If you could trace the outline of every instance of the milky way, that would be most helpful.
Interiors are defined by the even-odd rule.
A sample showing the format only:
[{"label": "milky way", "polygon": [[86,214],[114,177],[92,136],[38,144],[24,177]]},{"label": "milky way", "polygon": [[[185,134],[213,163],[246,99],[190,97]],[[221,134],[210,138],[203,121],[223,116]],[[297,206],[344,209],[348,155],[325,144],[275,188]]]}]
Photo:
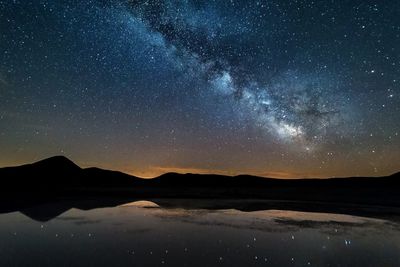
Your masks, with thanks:
[{"label": "milky way", "polygon": [[[337,134],[349,134],[345,131],[336,131],[338,126],[346,127],[350,120],[345,122],[342,114],[348,107],[343,102],[348,100],[336,95],[341,89],[337,81],[324,77],[328,74],[319,71],[312,73],[306,73],[296,70],[285,69],[276,71],[267,81],[259,82],[259,76],[265,77],[265,73],[251,76],[245,71],[254,68],[252,60],[245,64],[231,59],[237,56],[224,53],[242,54],[248,57],[257,56],[264,53],[265,43],[262,47],[256,47],[252,54],[245,42],[253,41],[251,36],[249,40],[241,35],[252,31],[253,24],[249,29],[245,25],[251,23],[253,18],[245,16],[230,30],[234,33],[218,34],[228,27],[227,17],[221,17],[208,4],[203,3],[196,7],[194,3],[147,2],[127,4],[132,7],[133,20],[139,18],[156,40],[162,39],[161,44],[166,51],[174,56],[174,64],[183,67],[183,71],[191,70],[190,76],[195,76],[199,83],[208,82],[204,85],[218,94],[235,98],[237,102],[231,104],[240,106],[239,110],[249,116],[255,124],[283,141],[299,143],[301,147],[307,150],[326,141],[325,137],[328,133]],[[242,38],[245,45],[238,47],[239,51],[229,51],[231,47],[226,47],[224,40],[237,33]],[[267,8],[266,4],[256,3],[257,8]],[[271,39],[278,38],[278,33],[273,32]],[[265,18],[266,13],[260,13],[258,19]],[[254,17],[258,11],[251,11],[256,13],[248,15]],[[261,62],[261,68],[265,67],[265,62]]]},{"label": "milky way", "polygon": [[150,176],[167,171],[212,172],[234,174],[246,172],[259,175],[284,177],[315,176],[384,175],[400,169],[399,115],[400,33],[399,8],[395,1],[372,2],[366,1],[193,1],[0,1],[0,125],[1,165],[21,163],[56,154],[65,154],[85,166],[95,165],[120,170],[139,175]]}]

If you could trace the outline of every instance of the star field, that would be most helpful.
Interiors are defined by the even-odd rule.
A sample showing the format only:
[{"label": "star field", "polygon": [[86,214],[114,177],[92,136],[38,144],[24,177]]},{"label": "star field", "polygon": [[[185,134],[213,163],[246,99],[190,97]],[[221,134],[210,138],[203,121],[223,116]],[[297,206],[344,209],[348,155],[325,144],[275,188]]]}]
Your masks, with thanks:
[{"label": "star field", "polygon": [[322,177],[335,176],[386,175],[400,170],[400,94],[400,6],[394,1],[171,1],[101,1],[15,1],[0,1],[0,165],[5,166],[29,162],[56,154],[64,154],[83,166],[96,166],[119,170],[147,178],[167,171],[233,174],[245,173],[277,177]]}]

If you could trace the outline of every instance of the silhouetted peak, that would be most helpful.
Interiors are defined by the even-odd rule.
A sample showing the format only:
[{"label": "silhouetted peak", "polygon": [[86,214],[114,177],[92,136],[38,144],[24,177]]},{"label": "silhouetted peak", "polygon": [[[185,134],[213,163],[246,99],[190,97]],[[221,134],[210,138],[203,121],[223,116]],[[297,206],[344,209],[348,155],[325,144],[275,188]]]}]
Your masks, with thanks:
[{"label": "silhouetted peak", "polygon": [[56,156],[55,156],[33,163],[32,166],[39,167],[50,167],[54,169],[65,170],[77,170],[82,169],[72,161],[64,156],[60,155]]}]

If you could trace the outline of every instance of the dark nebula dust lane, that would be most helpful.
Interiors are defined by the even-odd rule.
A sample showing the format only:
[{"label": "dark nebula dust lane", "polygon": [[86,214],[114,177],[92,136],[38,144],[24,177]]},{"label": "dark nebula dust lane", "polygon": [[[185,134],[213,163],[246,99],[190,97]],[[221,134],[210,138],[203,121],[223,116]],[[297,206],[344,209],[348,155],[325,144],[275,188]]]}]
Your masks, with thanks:
[{"label": "dark nebula dust lane", "polygon": [[400,17],[400,6],[394,1],[171,1],[58,1],[52,0],[30,1],[0,1],[0,166],[29,162],[55,154],[65,154],[84,166],[99,166],[148,177],[169,171],[234,174],[243,173],[279,177],[316,177],[366,175],[386,175],[399,170],[400,146]]}]

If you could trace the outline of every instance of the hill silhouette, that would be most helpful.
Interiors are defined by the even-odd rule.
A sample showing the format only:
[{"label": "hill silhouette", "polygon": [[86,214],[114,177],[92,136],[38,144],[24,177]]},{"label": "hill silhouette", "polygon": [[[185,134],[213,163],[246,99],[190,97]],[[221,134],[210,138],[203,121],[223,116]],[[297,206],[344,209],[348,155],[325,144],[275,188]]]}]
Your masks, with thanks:
[{"label": "hill silhouette", "polygon": [[63,156],[56,156],[30,164],[13,167],[0,168],[0,193],[4,196],[16,196],[24,198],[31,197],[59,196],[63,195],[96,196],[126,196],[138,198],[221,198],[230,199],[243,198],[300,201],[312,201],[354,203],[381,205],[400,206],[400,197],[398,193],[400,184],[400,173],[382,177],[361,177],[318,179],[297,179],[291,180],[267,178],[247,175],[232,176],[167,173],[152,179],[143,179],[120,172],[94,168],[81,168],[69,159]]},{"label": "hill silhouette", "polygon": [[83,169],[67,158],[63,156],[56,156],[33,163],[20,166],[0,168],[0,181],[2,184],[2,191],[13,190],[39,190],[43,191],[48,189],[57,190],[77,189],[105,187],[122,187],[129,186],[142,179],[119,172],[107,170],[103,170],[98,168],[89,168]]}]

